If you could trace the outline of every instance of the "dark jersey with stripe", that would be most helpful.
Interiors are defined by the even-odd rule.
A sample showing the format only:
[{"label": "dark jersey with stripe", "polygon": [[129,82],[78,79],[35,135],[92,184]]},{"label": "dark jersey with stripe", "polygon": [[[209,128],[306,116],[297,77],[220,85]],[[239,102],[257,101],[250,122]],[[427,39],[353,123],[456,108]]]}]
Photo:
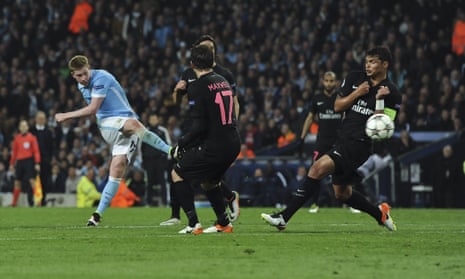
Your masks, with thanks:
[{"label": "dark jersey with stripe", "polygon": [[358,98],[351,107],[346,110],[341,129],[340,136],[341,139],[354,139],[369,140],[365,132],[365,125],[368,118],[375,112],[376,96],[378,89],[382,86],[388,86],[390,93],[384,97],[384,101],[385,107],[393,110],[398,111],[401,103],[401,97],[397,88],[390,80],[386,79],[380,82],[375,86],[371,86],[370,78],[367,76],[365,72],[350,72],[343,82],[340,89],[339,96],[344,97],[350,94],[362,83],[366,81],[370,82],[370,88],[369,93]]},{"label": "dark jersey with stripe", "polygon": [[196,144],[200,141],[205,143],[208,149],[215,152],[223,152],[226,147],[234,144],[234,150],[240,146],[240,138],[236,126],[236,119],[234,109],[233,92],[231,87],[224,77],[214,72],[211,72],[204,75],[189,85],[187,94],[189,107],[188,118],[191,123],[186,133],[179,139],[178,143],[180,147],[185,147],[190,146],[192,142]]},{"label": "dark jersey with stripe", "polygon": [[331,139],[337,137],[337,132],[340,127],[343,114],[342,112],[334,112],[334,104],[337,94],[333,94],[329,96],[323,93],[314,96],[312,100],[311,113],[318,118],[318,141],[327,138]]}]

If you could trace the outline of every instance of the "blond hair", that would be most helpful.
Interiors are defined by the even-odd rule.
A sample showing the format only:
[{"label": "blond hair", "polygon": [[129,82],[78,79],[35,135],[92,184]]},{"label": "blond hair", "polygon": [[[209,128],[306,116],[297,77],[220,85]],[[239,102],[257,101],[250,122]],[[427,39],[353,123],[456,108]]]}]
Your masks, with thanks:
[{"label": "blond hair", "polygon": [[68,63],[68,67],[71,73],[75,71],[76,70],[82,69],[84,67],[89,65],[88,59],[86,56],[82,55],[76,55],[70,59]]}]

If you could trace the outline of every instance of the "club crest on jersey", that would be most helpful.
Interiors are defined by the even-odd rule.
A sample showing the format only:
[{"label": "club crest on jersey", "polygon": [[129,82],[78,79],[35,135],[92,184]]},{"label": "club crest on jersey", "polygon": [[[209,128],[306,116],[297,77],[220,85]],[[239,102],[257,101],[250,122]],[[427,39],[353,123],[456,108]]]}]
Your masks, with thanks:
[{"label": "club crest on jersey", "polygon": [[188,102],[189,106],[194,106],[195,105],[195,101],[193,100],[191,100]]}]

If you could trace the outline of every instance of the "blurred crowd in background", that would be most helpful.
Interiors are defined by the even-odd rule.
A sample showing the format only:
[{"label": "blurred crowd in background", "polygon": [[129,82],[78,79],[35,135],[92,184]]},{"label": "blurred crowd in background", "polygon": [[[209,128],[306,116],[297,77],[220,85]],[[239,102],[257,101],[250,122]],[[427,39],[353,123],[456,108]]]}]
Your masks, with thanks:
[{"label": "blurred crowd in background", "polygon": [[[101,184],[109,158],[108,148],[99,135],[94,118],[67,121],[58,126],[53,117],[56,112],[68,111],[84,106],[83,100],[69,74],[66,63],[74,54],[88,55],[92,67],[105,69],[113,73],[127,90],[128,99],[145,125],[152,114],[158,117],[157,125],[165,127],[173,144],[182,133],[181,125],[188,103],[174,104],[172,91],[182,72],[189,64],[189,49],[193,42],[203,34],[211,34],[217,42],[217,62],[230,69],[236,80],[236,90],[241,106],[238,127],[242,137],[244,156],[259,156],[266,150],[277,147],[283,140],[299,134],[310,107],[311,98],[322,90],[320,80],[323,73],[330,70],[335,72],[340,83],[351,70],[363,70],[365,50],[380,44],[389,46],[394,57],[389,75],[399,88],[403,98],[396,126],[397,131],[408,134],[417,131],[462,131],[465,121],[465,57],[462,47],[451,47],[463,42],[465,12],[459,1],[379,1],[357,0],[346,1],[328,0],[303,1],[299,0],[280,1],[276,0],[200,1],[177,0],[61,1],[3,0],[0,14],[0,173],[7,173],[11,141],[17,131],[19,120],[27,119],[33,128],[38,110],[46,113],[46,126],[54,136],[49,156],[51,181],[46,187],[46,192],[74,192],[76,187],[70,181],[86,174],[89,168],[95,169],[95,185]],[[286,155],[303,155],[294,150]],[[312,150],[304,150],[303,156],[311,154]],[[396,151],[405,152],[404,148],[402,144]],[[143,190],[134,188],[137,193],[144,195]]]}]

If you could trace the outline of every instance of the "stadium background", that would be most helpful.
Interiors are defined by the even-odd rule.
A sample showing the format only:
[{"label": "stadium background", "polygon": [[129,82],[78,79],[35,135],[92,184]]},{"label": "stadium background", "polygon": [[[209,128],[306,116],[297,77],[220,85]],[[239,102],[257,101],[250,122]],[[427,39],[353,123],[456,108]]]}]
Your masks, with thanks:
[{"label": "stadium background", "polygon": [[[109,153],[98,134],[94,118],[69,121],[58,127],[53,118],[54,113],[82,107],[83,101],[66,68],[67,59],[79,52],[89,57],[93,67],[106,69],[115,74],[128,91],[128,99],[145,124],[151,111],[161,115],[163,126],[167,127],[174,142],[181,133],[180,124],[186,109],[185,103],[179,107],[171,101],[171,92],[182,70],[188,63],[189,46],[202,34],[213,34],[218,44],[218,61],[230,69],[236,78],[241,108],[239,127],[244,143],[260,158],[283,156],[297,160],[306,158],[311,151],[311,138],[300,151],[295,142],[287,148],[276,149],[281,126],[286,123],[294,133],[299,134],[313,95],[320,91],[319,78],[324,71],[333,70],[341,80],[352,69],[362,69],[364,50],[378,44],[387,44],[395,56],[390,75],[401,91],[403,100],[397,128],[409,132],[421,150],[410,156],[404,156],[414,148],[404,148],[396,138],[389,142],[389,152],[398,160],[403,157],[408,164],[418,163],[421,174],[419,182],[435,186],[435,191],[443,191],[443,182],[437,180],[444,167],[454,172],[454,181],[448,181],[455,197],[463,196],[465,190],[463,124],[465,120],[465,57],[462,48],[452,49],[453,36],[460,42],[465,16],[460,1],[284,1],[88,1],[92,11],[87,20],[69,25],[78,5],[84,5],[82,1],[22,1],[4,0],[0,14],[0,142],[5,175],[12,139],[22,118],[32,121],[37,110],[45,111],[49,118],[48,124],[55,134],[55,155],[52,161],[66,175],[70,167],[75,167],[80,173],[84,171],[86,156],[96,156],[96,167],[104,166]],[[442,158],[442,146],[450,143],[455,153],[452,158]],[[405,186],[403,206],[413,205],[408,181]],[[452,206],[465,207],[465,201],[456,198]],[[7,190],[8,184],[3,181],[2,190]],[[51,189],[58,192],[65,189]]]}]

